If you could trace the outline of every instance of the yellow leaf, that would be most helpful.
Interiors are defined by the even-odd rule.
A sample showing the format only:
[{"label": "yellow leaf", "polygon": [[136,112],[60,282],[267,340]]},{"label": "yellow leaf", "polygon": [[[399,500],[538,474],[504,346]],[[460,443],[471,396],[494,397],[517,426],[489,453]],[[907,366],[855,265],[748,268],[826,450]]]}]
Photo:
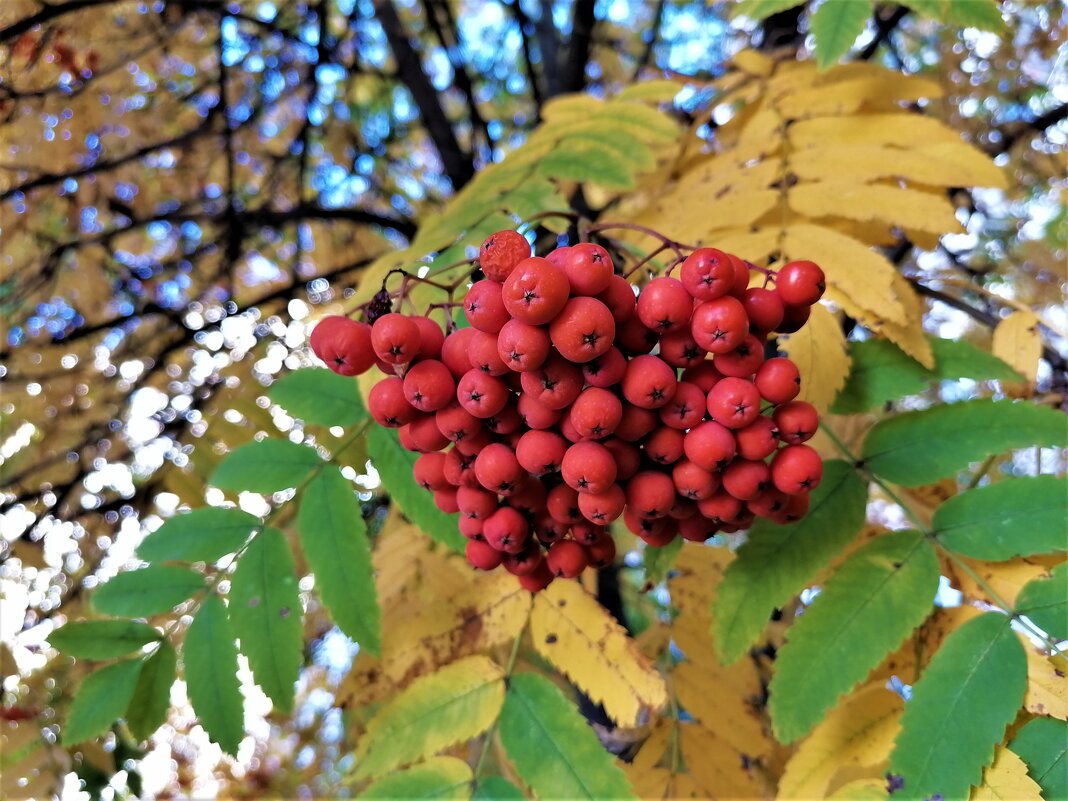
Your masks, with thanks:
[{"label": "yellow leaf", "polygon": [[828,287],[850,298],[854,303],[887,320],[900,323],[907,322],[906,312],[892,289],[897,272],[894,266],[882,255],[850,237],[821,226],[803,224],[789,226],[785,231],[784,245],[790,260],[809,259],[820,265],[826,274]]},{"label": "yellow leaf", "polygon": [[[751,757],[762,756],[770,752],[774,745],[764,727],[763,718],[751,702],[761,697],[761,685],[753,663],[748,660],[741,660],[727,667],[722,667],[709,646],[707,658],[700,662],[686,661],[676,666],[672,672],[672,681],[681,704],[703,727],[739,752]],[[711,645],[711,638],[706,627],[703,638]]]},{"label": "yellow leaf", "polygon": [[938,234],[959,232],[963,229],[954,214],[953,207],[946,198],[920,191],[879,184],[860,184],[851,179],[840,179],[798,184],[790,189],[788,197],[791,208],[810,217],[841,217],[861,221],[882,220],[895,225]]},{"label": "yellow leaf", "polygon": [[531,619],[531,634],[536,649],[559,670],[564,673],[592,699],[603,704],[608,715],[624,728],[645,724],[651,714],[667,704],[667,693],[663,679],[622,628],[601,605],[574,582],[556,582],[535,597]]},{"label": "yellow leaf", "polygon": [[764,107],[754,113],[744,123],[736,141],[739,146],[753,145],[768,146],[776,146],[782,140],[786,122],[780,112],[770,107]]},{"label": "yellow leaf", "polygon": [[550,122],[583,119],[596,114],[603,109],[605,102],[584,93],[564,95],[554,98],[545,103],[541,111],[541,115],[544,120]]},{"label": "yellow leaf", "polygon": [[842,307],[844,311],[878,336],[889,340],[910,356],[929,369],[934,368],[934,356],[929,339],[923,330],[922,321],[924,304],[905,278],[895,271],[891,279],[893,292],[905,314],[906,322],[900,323],[885,318],[877,312],[855,303],[853,299],[841,293],[828,289],[827,297]]},{"label": "yellow leaf", "polygon": [[923,98],[937,98],[942,96],[941,86],[931,81],[917,77],[884,72],[876,77],[859,77],[854,79],[835,82],[790,93],[778,102],[779,109],[790,119],[801,119],[827,115],[853,114],[867,102],[878,100],[913,101]]},{"label": "yellow leaf", "polygon": [[474,656],[453,663],[430,675],[419,679],[389,701],[370,722],[364,735],[358,742],[355,754],[357,762],[354,776],[357,780],[379,777],[399,767],[411,764],[482,733],[496,720],[505,698],[504,673],[495,663],[483,656]]},{"label": "yellow leaf", "polygon": [[997,325],[993,332],[992,353],[1007,363],[1023,375],[1029,385],[1033,386],[1036,379],[1039,362],[1042,352],[1042,343],[1038,328],[1038,319],[1033,313],[1022,311],[1015,311]]},{"label": "yellow leaf", "polygon": [[780,799],[823,798],[836,772],[845,768],[872,769],[877,777],[888,757],[900,726],[899,718],[905,704],[899,695],[879,685],[869,685],[850,696],[836,707],[800,746],[788,763],[779,784],[778,795]]},{"label": "yellow leaf", "polygon": [[969,801],[1041,801],[1041,788],[1028,774],[1027,767],[1021,758],[1004,746],[997,746],[992,764],[984,769],[982,785],[973,789]]},{"label": "yellow leaf", "polygon": [[753,49],[745,49],[734,55],[730,63],[739,70],[753,76],[762,77],[770,75],[774,71],[775,62],[767,56]]},{"label": "yellow leaf", "polygon": [[[986,186],[997,188],[1008,188],[1009,184],[1005,171],[996,165],[987,155],[977,148],[957,138],[953,139],[924,141],[917,151],[922,155],[938,160],[956,170],[962,181],[969,185]],[[929,183],[934,183],[928,178],[918,178]]]},{"label": "yellow leaf", "polygon": [[724,229],[743,228],[758,219],[776,205],[779,199],[779,192],[772,190],[744,190],[732,192],[728,187],[713,195],[675,191],[656,203],[640,217],[643,224],[675,237],[680,241],[697,246],[708,245],[719,247],[718,231]]},{"label": "yellow leaf", "polygon": [[1025,641],[1028,665],[1028,685],[1024,703],[1025,709],[1033,714],[1053,717],[1063,720],[1068,720],[1068,660],[1062,655],[1050,657],[1035,649],[1033,645]]},{"label": "yellow leaf", "polygon": [[961,144],[961,139],[958,133],[937,119],[913,113],[893,113],[851,116],[847,117],[823,117],[800,121],[790,126],[788,136],[791,145],[796,148],[823,147],[834,145],[890,145],[903,148],[913,148],[916,142],[945,143]]},{"label": "yellow leaf", "polygon": [[624,88],[616,97],[621,100],[664,102],[672,100],[686,84],[682,81],[673,79],[658,79],[642,81],[631,84]]},{"label": "yellow leaf", "polygon": [[[1025,584],[1046,573],[1046,567],[1028,559],[1019,557],[1006,561],[997,563],[961,558],[1004,600],[1011,605]],[[968,600],[995,603],[995,599],[988,596],[985,590],[963,571],[958,571],[958,577],[961,591]]]},{"label": "yellow leaf", "polygon": [[745,799],[761,797],[760,788],[744,767],[741,755],[732,747],[696,723],[680,724],[680,743],[687,770],[704,793],[703,797],[709,799]]},{"label": "yellow leaf", "polygon": [[820,180],[840,176],[843,164],[849,164],[849,176],[858,183],[887,178],[902,179],[912,182],[921,182],[931,186],[990,186],[1001,187],[1006,183],[1002,171],[984,154],[963,142],[956,142],[909,149],[869,144],[816,146],[795,151],[790,156],[790,170],[802,180]]},{"label": "yellow leaf", "polygon": [[889,797],[885,780],[861,779],[846,784],[840,787],[826,798],[835,801],[880,801]]},{"label": "yellow leaf", "polygon": [[826,411],[845,382],[850,370],[850,361],[844,336],[837,320],[822,304],[815,304],[807,324],[799,332],[779,337],[780,347],[797,365],[801,379],[801,390],[798,398],[812,403],[821,413]]}]

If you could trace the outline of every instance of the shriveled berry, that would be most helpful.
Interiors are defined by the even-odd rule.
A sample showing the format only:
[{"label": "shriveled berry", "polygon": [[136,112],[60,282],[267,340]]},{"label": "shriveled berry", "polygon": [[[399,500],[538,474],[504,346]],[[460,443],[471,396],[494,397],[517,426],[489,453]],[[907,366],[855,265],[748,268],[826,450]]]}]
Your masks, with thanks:
[{"label": "shriveled berry", "polygon": [[515,266],[531,255],[530,243],[517,231],[505,230],[493,234],[482,243],[479,254],[479,266],[488,278],[503,283]]}]

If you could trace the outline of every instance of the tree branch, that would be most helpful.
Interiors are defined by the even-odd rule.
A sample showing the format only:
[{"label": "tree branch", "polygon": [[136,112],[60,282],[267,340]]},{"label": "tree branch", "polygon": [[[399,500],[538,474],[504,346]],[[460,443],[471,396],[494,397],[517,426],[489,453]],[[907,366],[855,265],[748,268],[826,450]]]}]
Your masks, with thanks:
[{"label": "tree branch", "polygon": [[877,7],[874,14],[874,20],[876,27],[876,36],[861,51],[857,56],[857,60],[868,60],[872,58],[880,46],[889,39],[896,28],[910,12],[907,7],[898,4],[889,15],[884,15],[883,10]]},{"label": "tree branch", "polygon": [[654,16],[652,28],[643,35],[649,35],[632,75],[632,81],[637,81],[644,69],[652,63],[656,45],[658,41],[667,0],[658,0]]},{"label": "tree branch", "polygon": [[1063,103],[1031,119],[997,129],[1003,135],[995,151],[995,155],[1009,151],[1019,141],[1042,134],[1048,129],[1068,119],[1068,103]]},{"label": "tree branch", "polygon": [[530,21],[523,10],[519,0],[505,0],[505,4],[513,14],[521,39],[521,44],[525,67],[535,107],[537,121],[540,121],[543,102],[543,96],[538,74],[533,65],[531,43],[528,30],[531,26]]},{"label": "tree branch", "polygon": [[572,27],[560,80],[561,91],[565,93],[582,91],[586,83],[586,68],[590,58],[594,30],[596,23],[596,0],[573,0]]},{"label": "tree branch", "polygon": [[[553,18],[553,5],[552,0],[541,0],[540,7],[540,14],[535,28],[538,39],[541,59],[542,73],[545,78],[545,98],[552,98],[560,93],[559,62],[560,40]],[[517,6],[522,0],[515,0]]]}]

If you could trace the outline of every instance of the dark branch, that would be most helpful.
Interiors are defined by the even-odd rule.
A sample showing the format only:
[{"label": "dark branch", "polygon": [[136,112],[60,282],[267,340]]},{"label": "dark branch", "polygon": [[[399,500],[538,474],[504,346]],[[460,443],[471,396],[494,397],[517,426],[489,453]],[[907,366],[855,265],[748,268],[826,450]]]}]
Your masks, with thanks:
[{"label": "dark branch", "polygon": [[[560,44],[560,37],[552,16],[553,5],[552,0],[541,0],[539,17],[535,28],[538,39],[542,70],[545,80],[545,98],[552,98],[560,93],[559,62]],[[517,4],[521,1],[515,0]]]},{"label": "dark branch", "polygon": [[654,62],[653,56],[658,42],[667,0],[658,0],[651,29],[642,34],[648,37],[634,70],[632,80],[637,81],[645,68]]},{"label": "dark branch", "polygon": [[566,52],[566,58],[560,79],[561,92],[581,92],[586,85],[586,70],[590,57],[596,18],[596,0],[573,0],[572,28]]},{"label": "dark branch", "polygon": [[511,0],[505,3],[514,16],[521,38],[521,46],[532,97],[536,111],[537,121],[540,121],[543,102],[543,95],[538,74],[533,65],[531,43],[528,31],[531,27],[530,21],[523,10],[519,0]]},{"label": "dark branch", "polygon": [[1009,150],[1019,141],[1042,134],[1048,129],[1068,119],[1068,103],[1064,103],[1049,110],[1029,120],[1016,123],[1009,127],[1001,129],[1002,138],[997,147],[997,153],[1003,153]]},{"label": "dark branch", "polygon": [[876,28],[876,33],[871,42],[866,45],[856,57],[860,60],[868,60],[872,58],[883,43],[888,42],[893,32],[909,13],[909,9],[904,6],[898,5],[887,15],[884,10],[877,7],[874,16]]}]

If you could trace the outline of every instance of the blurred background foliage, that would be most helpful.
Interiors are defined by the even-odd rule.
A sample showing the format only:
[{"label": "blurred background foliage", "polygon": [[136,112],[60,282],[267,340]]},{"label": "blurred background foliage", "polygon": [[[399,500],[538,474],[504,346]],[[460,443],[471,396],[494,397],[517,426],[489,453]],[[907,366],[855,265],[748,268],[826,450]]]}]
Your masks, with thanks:
[{"label": "blurred background foliage", "polygon": [[[85,592],[132,563],[137,542],[179,507],[220,501],[203,479],[225,451],[263,431],[302,434],[292,418],[268,402],[264,390],[281,374],[309,362],[304,331],[322,307],[354,295],[365,266],[404,246],[477,172],[526,141],[550,99],[575,91],[605,98],[640,80],[670,77],[685,82],[671,112],[711,145],[728,116],[700,117],[733,55],[748,47],[806,55],[811,39],[805,4],[759,22],[731,14],[730,4],[651,0],[323,0],[313,2],[68,0],[54,3],[7,0],[0,7],[0,307],[3,311],[0,526],[5,797],[84,792],[163,794],[296,795],[336,788],[339,759],[350,749],[335,692],[355,651],[314,605],[305,619],[307,658],[295,717],[272,717],[261,697],[250,694],[241,759],[221,762],[176,690],[177,712],[147,753],[118,736],[70,750],[56,746],[56,725],[84,668],[43,645],[54,625],[86,614]],[[889,254],[905,273],[950,278],[923,284],[927,331],[989,346],[991,330],[1010,310],[1031,309],[1042,318],[1043,357],[1027,391],[1064,403],[1065,222],[1066,12],[1057,2],[1004,2],[1001,32],[947,27],[894,3],[877,4],[850,56],[927,78],[945,89],[929,108],[1007,170],[1008,188],[950,192],[964,230],[922,249],[892,247]],[[578,211],[590,211],[581,191],[570,198]],[[247,499],[250,511],[262,512],[263,499]]]}]

